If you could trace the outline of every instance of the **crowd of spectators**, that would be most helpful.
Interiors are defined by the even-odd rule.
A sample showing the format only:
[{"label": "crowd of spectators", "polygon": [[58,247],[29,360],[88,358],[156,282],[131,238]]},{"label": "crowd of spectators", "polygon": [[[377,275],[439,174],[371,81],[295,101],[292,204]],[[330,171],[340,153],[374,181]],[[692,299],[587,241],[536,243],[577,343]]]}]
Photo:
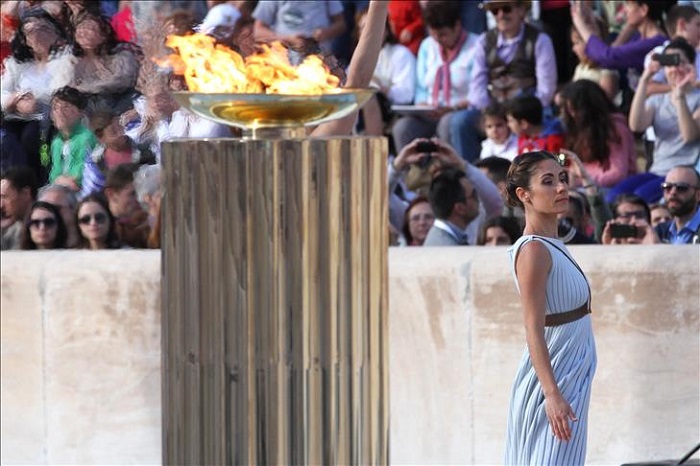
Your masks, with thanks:
[{"label": "crowd of spectators", "polygon": [[[437,0],[391,0],[371,87],[377,90],[352,130],[355,134],[384,135],[389,140],[388,179],[392,244],[410,246],[513,244],[522,232],[522,211],[505,205],[505,179],[512,159],[545,149],[558,155],[568,172],[569,211],[560,218],[560,237],[569,243],[602,244],[700,243],[700,11],[695,1],[485,0],[481,3]],[[232,129],[203,119],[181,108],[170,92],[187,88],[184,81],[152,60],[165,49],[165,34],[205,33],[243,53],[254,51],[254,43],[278,40],[287,46],[291,63],[313,52],[336,58],[338,66],[347,67],[367,20],[368,0],[276,1],[267,0],[138,2],[134,1],[28,0],[2,3],[1,160],[1,204],[2,249],[115,248],[160,248],[160,144],[176,138],[232,136]]]}]

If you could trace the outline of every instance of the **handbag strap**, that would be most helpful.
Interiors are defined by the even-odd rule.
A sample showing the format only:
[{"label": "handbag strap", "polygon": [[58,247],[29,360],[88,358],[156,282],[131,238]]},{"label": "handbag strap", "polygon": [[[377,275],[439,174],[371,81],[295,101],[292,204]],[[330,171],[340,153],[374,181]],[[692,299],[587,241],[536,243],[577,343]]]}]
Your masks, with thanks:
[{"label": "handbag strap", "polygon": [[578,264],[561,248],[549,240],[544,237],[536,236],[537,238],[542,240],[549,244],[561,252],[576,268],[580,272],[584,279],[586,283],[588,288],[589,296],[587,302],[589,312],[591,312],[591,305],[592,295],[590,285],[587,278],[582,270]]}]

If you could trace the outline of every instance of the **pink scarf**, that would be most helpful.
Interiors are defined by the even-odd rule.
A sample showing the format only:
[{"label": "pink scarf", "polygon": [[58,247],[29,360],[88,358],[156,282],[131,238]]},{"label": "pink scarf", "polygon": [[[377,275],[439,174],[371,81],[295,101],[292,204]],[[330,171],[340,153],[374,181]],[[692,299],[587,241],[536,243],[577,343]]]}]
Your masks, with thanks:
[{"label": "pink scarf", "polygon": [[432,92],[432,97],[434,105],[438,105],[439,99],[439,91],[442,86],[444,101],[444,105],[450,105],[450,92],[451,88],[450,65],[458,56],[468,37],[467,31],[463,29],[459,37],[455,46],[450,50],[440,46],[440,54],[443,61],[442,65],[437,70],[434,84]]}]

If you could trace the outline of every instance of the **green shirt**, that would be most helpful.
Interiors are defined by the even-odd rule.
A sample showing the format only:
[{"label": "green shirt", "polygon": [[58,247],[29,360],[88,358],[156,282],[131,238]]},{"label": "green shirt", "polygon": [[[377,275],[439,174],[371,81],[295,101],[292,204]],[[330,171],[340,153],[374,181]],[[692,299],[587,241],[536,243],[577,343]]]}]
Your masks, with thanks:
[{"label": "green shirt", "polygon": [[51,143],[50,150],[52,164],[49,176],[49,180],[52,184],[60,175],[66,175],[74,178],[79,187],[81,185],[83,172],[85,164],[85,160],[89,155],[98,142],[94,134],[87,128],[81,124],[78,124],[70,138],[65,141],[60,134],[54,137]]}]

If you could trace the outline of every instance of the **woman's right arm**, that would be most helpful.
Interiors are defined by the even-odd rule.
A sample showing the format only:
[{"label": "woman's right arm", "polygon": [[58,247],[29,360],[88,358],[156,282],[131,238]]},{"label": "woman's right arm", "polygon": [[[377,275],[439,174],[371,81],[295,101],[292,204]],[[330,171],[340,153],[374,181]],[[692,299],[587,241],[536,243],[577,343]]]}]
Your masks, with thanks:
[{"label": "woman's right arm", "polygon": [[564,398],[559,390],[554,375],[549,354],[544,335],[546,299],[546,284],[547,276],[552,266],[551,256],[545,245],[538,241],[531,241],[522,246],[516,260],[516,271],[520,292],[520,297],[523,307],[524,321],[526,332],[526,340],[532,364],[540,383],[545,399],[545,410],[554,435],[561,440],[568,441],[571,437],[571,429],[568,420],[577,420],[569,404]]},{"label": "woman's right arm", "polygon": [[660,66],[655,60],[651,60],[645,69],[639,81],[631,106],[629,116],[629,126],[632,131],[637,132],[642,132],[653,123],[654,109],[646,107],[647,93],[647,85],[652,76],[657,72]]}]

